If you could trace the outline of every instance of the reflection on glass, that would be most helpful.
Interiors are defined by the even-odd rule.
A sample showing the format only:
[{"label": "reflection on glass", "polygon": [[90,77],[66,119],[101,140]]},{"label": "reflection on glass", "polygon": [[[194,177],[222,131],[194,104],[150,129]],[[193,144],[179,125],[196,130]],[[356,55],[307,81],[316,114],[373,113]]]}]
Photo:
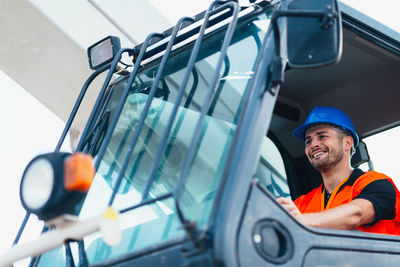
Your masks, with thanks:
[{"label": "reflection on glass", "polygon": [[[123,175],[123,180],[113,205],[114,209],[120,210],[138,204],[143,197],[154,198],[167,193],[175,193],[179,177],[200,115],[199,111],[205,103],[206,94],[220,54],[220,47],[223,33],[219,33],[203,42],[195,67],[191,74],[176,116],[166,146],[154,177],[149,176],[158,150],[174,105],[191,51],[184,51],[171,56],[163,72],[162,78],[157,86],[157,91],[146,117],[137,142],[131,153],[127,170]],[[196,226],[200,231],[207,229],[209,216],[214,203],[215,194],[220,184],[222,174],[230,149],[238,118],[242,109],[247,87],[253,74],[253,69],[264,33],[252,21],[239,24],[219,75],[220,79],[215,89],[207,114],[201,128],[200,137],[190,169],[185,181],[182,194],[179,200],[183,213],[188,220],[196,222]],[[127,154],[129,145],[147,100],[149,91],[159,67],[155,63],[154,66],[143,70],[136,78],[119,119],[90,191],[82,207],[80,217],[85,218],[98,214],[104,210],[120,172],[122,162]],[[120,216],[123,233],[123,241],[115,247],[108,247],[97,234],[85,238],[85,245],[90,264],[116,256],[172,240],[181,240],[185,234],[177,217],[175,204],[172,198],[167,199],[125,213]],[[103,112],[109,112],[112,119],[122,91],[126,84],[126,80],[115,84],[110,92],[108,101]],[[154,178],[148,196],[142,195],[150,178]],[[267,21],[267,15],[261,15],[257,20]],[[94,146],[98,147],[101,142],[100,138]],[[45,262],[46,255],[41,262]]]},{"label": "reflection on glass", "polygon": [[260,160],[257,169],[256,173],[256,177],[259,181],[261,185],[265,187],[274,197],[290,197],[290,191],[287,182],[287,178],[283,160],[281,154],[276,146],[268,137],[264,137],[260,153]]}]

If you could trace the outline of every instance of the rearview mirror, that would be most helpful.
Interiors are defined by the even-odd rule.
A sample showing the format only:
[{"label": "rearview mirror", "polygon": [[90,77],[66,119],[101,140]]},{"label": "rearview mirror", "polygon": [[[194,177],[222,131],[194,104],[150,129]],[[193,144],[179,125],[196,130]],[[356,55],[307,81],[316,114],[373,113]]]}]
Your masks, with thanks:
[{"label": "rearview mirror", "polygon": [[[287,8],[274,11],[271,20],[273,26],[275,45],[274,55],[271,67],[271,80],[272,86],[283,83],[284,77],[283,73],[285,68],[285,56],[287,56],[289,66],[295,68],[306,68],[319,67],[337,62],[341,57],[342,38],[341,19],[339,10],[337,0],[292,0],[287,4]],[[281,53],[281,46],[282,42],[286,41],[286,54]],[[282,18],[286,18],[286,23]]]},{"label": "rearview mirror", "polygon": [[341,27],[340,11],[336,0],[292,0],[288,6],[288,11],[292,12],[287,18],[287,42],[288,62],[290,67],[297,68],[304,68],[317,67],[335,63],[340,59],[341,53],[342,32]]}]

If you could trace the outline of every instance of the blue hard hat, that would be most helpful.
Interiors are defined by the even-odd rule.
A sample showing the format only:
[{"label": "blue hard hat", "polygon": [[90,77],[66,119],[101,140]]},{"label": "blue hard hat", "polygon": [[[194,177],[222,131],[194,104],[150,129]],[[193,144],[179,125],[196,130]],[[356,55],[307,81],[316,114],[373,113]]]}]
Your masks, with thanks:
[{"label": "blue hard hat", "polygon": [[359,141],[358,135],[355,131],[354,126],[351,120],[347,114],[340,110],[336,108],[325,106],[316,106],[310,113],[306,119],[304,124],[295,129],[293,133],[295,136],[304,142],[305,140],[305,133],[308,128],[313,125],[323,123],[327,123],[335,125],[343,128],[351,132],[354,142],[355,147],[358,145]]}]

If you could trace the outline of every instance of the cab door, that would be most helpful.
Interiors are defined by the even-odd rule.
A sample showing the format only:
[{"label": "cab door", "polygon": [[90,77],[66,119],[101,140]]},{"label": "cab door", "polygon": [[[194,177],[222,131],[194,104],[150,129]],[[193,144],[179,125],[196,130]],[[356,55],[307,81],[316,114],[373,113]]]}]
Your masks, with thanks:
[{"label": "cab door", "polygon": [[[230,158],[230,169],[226,170],[227,179],[221,199],[221,206],[215,219],[215,229],[214,248],[216,260],[230,266],[400,266],[400,237],[396,236],[366,233],[355,230],[349,231],[313,228],[303,225],[277,203],[275,198],[280,195],[288,197],[282,186],[275,187],[284,180],[275,163],[268,159],[264,161],[260,152],[266,131],[276,131],[278,139],[289,141],[291,133],[304,117],[298,116],[292,120],[287,111],[278,122],[275,107],[279,104],[279,100],[292,103],[295,108],[306,109],[313,105],[322,104],[347,108],[359,123],[358,128],[365,136],[400,123],[400,113],[398,107],[399,92],[398,88],[400,44],[396,39],[375,32],[373,27],[361,23],[353,17],[347,16],[343,24],[346,28],[343,57],[340,63],[326,69],[318,68],[311,70],[286,70],[285,83],[281,88],[270,88],[252,97],[242,121],[243,126],[236,140],[235,149]],[[288,160],[288,150],[295,151],[301,143],[286,142],[286,150],[275,144],[283,161],[286,174],[293,172],[293,166]],[[295,200],[301,190],[293,176],[287,179],[291,197]]]}]

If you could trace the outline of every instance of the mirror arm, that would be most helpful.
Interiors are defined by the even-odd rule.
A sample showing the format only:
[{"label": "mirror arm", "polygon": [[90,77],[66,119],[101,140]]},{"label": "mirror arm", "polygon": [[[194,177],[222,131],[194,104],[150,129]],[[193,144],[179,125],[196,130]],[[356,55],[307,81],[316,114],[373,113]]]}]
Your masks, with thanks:
[{"label": "mirror arm", "polygon": [[275,51],[272,62],[271,67],[271,81],[273,86],[279,85],[283,84],[284,78],[284,66],[281,51],[280,34],[278,24],[277,22],[279,17],[321,17],[321,28],[326,29],[332,26],[333,19],[338,18],[338,14],[334,11],[332,6],[328,5],[327,4],[325,12],[309,10],[278,10],[273,13],[271,20],[273,27],[275,43]]},{"label": "mirror arm", "polygon": [[286,11],[275,11],[273,15],[271,20],[273,28],[274,35],[275,49],[271,65],[271,78],[272,86],[275,87],[275,86],[283,84],[284,79],[283,70],[282,58],[281,54],[281,50],[280,33],[277,21],[279,17],[282,17]]}]

